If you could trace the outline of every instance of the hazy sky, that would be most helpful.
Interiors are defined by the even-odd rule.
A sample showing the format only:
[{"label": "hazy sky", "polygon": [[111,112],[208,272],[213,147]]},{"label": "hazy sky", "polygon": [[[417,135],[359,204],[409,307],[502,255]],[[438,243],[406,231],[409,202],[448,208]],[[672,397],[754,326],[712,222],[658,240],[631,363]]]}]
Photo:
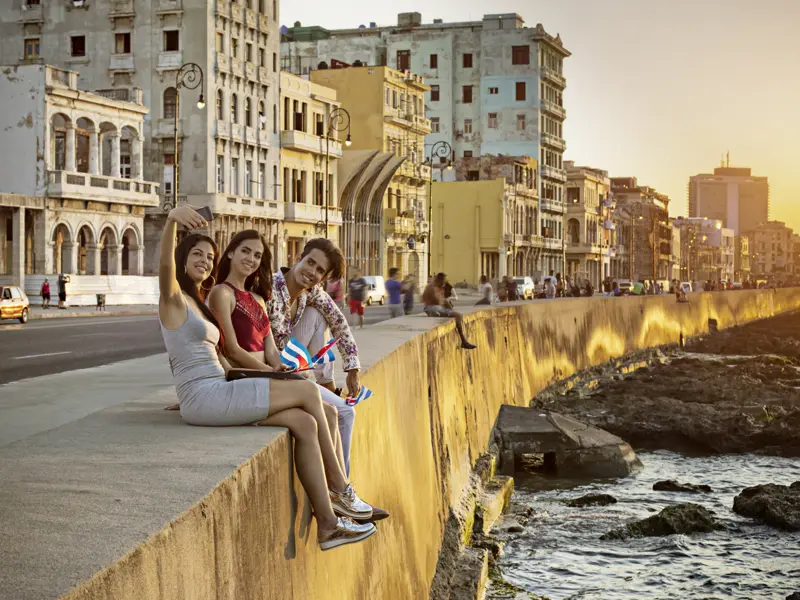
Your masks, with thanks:
[{"label": "hazy sky", "polygon": [[518,12],[530,27],[540,21],[550,34],[558,33],[573,56],[565,61],[567,119],[563,128],[568,147],[565,159],[608,170],[611,176],[637,176],[641,185],[651,186],[671,197],[671,215],[686,215],[688,176],[712,171],[725,151],[730,151],[731,166],[750,166],[756,175],[770,177],[771,219],[784,220],[796,230],[800,230],[800,154],[796,149],[800,133],[800,0],[457,0],[385,2],[302,0],[281,2],[281,24],[291,25],[294,21],[331,28],[354,27],[374,21],[381,25],[395,24],[397,12],[420,11],[426,24],[439,17],[447,21],[480,20],[484,13]]}]

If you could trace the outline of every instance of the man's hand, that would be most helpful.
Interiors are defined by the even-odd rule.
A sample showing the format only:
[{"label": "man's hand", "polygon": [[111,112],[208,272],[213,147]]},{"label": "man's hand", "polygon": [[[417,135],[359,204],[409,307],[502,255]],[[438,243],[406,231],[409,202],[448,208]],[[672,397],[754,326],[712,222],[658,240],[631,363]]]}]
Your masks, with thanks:
[{"label": "man's hand", "polygon": [[350,397],[356,398],[361,389],[360,378],[358,369],[354,369],[349,371],[348,372],[346,382],[348,389]]}]

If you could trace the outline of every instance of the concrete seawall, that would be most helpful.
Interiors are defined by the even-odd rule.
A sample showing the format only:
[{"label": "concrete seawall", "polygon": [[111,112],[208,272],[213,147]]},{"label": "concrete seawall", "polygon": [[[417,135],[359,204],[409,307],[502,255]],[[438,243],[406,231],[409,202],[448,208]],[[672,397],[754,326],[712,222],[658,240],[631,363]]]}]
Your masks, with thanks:
[{"label": "concrete seawall", "polygon": [[65,596],[70,599],[282,599],[427,599],[449,510],[460,500],[476,458],[487,449],[491,431],[501,403],[526,405],[533,395],[548,384],[587,367],[634,350],[667,344],[708,331],[708,319],[715,319],[721,329],[800,307],[800,288],[771,291],[748,291],[691,295],[691,303],[678,304],[673,297],[573,299],[531,303],[475,312],[467,317],[468,336],[480,347],[473,352],[458,351],[452,323],[420,317],[407,317],[371,327],[358,337],[367,372],[363,380],[376,394],[358,409],[353,451],[353,478],[360,496],[391,511],[392,518],[379,524],[379,533],[367,542],[323,553],[316,546],[316,524],[310,517],[308,503],[291,469],[289,436],[283,431],[239,467],[232,463],[230,475],[185,512],[121,559]]}]

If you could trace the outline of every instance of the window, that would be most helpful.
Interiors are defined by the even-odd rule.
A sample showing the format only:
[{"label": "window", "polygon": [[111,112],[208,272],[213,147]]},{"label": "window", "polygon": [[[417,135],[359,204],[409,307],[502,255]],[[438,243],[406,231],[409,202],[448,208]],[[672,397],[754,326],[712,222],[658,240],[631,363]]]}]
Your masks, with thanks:
[{"label": "window", "polygon": [[468,150],[463,153],[464,158],[472,158],[473,156],[473,151],[469,150]]},{"label": "window", "polygon": [[495,95],[499,94],[499,88],[495,87],[490,87],[489,90],[489,94],[491,95]]},{"label": "window", "polygon": [[238,123],[238,100],[236,94],[231,94],[231,123]]},{"label": "window", "polygon": [[526,82],[516,82],[516,101],[526,101]]},{"label": "window", "polygon": [[248,128],[253,126],[252,119],[251,100],[249,97],[245,99],[245,124]]},{"label": "window", "polygon": [[224,33],[222,32],[217,32],[216,35],[216,50],[219,54],[224,52]]},{"label": "window", "polygon": [[469,170],[471,171],[467,171],[466,178],[467,181],[479,181],[480,179],[480,174],[478,170]]},{"label": "window", "polygon": [[462,87],[462,102],[466,104],[472,103],[473,97],[473,89],[471,85]]},{"label": "window", "polygon": [[272,68],[273,72],[277,72],[278,68],[277,67],[277,54],[273,52],[272,57]]},{"label": "window", "polygon": [[431,88],[431,101],[434,102],[438,102],[440,99],[440,89],[439,85],[432,85]]},{"label": "window", "polygon": [[24,40],[24,59],[31,59],[38,58],[40,54],[40,40],[37,38],[29,38]]},{"label": "window", "polygon": [[260,163],[259,168],[259,192],[258,197],[262,199],[266,199],[266,167],[265,163]]},{"label": "window", "polygon": [[489,113],[488,118],[488,127],[494,129],[498,128],[498,122],[497,113]]},{"label": "window", "polygon": [[473,124],[472,119],[465,119],[464,124],[464,134],[472,134],[473,132]]},{"label": "window", "polygon": [[393,108],[397,108],[398,106],[398,93],[395,89],[392,92],[392,104]]},{"label": "window", "polygon": [[258,61],[259,67],[265,68],[267,67],[266,62],[266,53],[264,48],[259,48],[259,63]]},{"label": "window", "polygon": [[435,117],[431,118],[431,132],[434,133],[439,133],[440,131],[440,121],[439,117]]},{"label": "window", "polygon": [[85,36],[71,36],[71,56],[76,57],[84,57],[86,54],[86,43]]},{"label": "window", "polygon": [[274,20],[278,21],[278,15],[277,0],[273,0],[272,5],[272,11]]},{"label": "window", "polygon": [[171,52],[175,52],[179,51],[179,31],[175,30],[171,30],[167,31],[164,31],[164,51]]},{"label": "window", "polygon": [[239,194],[239,161],[238,157],[233,157],[231,160],[231,192],[234,196]]},{"label": "window", "polygon": [[473,55],[470,53],[466,53],[462,55],[462,64],[463,68],[472,68],[473,66]]},{"label": "window", "polygon": [[25,3],[28,6],[35,6],[40,5],[40,0],[26,0]]},{"label": "window", "polygon": [[264,102],[259,102],[258,112],[259,124],[259,128],[262,130],[266,130],[266,115],[264,109]]},{"label": "window", "polygon": [[245,195],[251,198],[252,194],[252,161],[247,160],[249,161],[245,161]]},{"label": "window", "polygon": [[224,105],[223,107],[224,97],[222,89],[217,90],[216,99],[216,112],[218,120],[224,120]]},{"label": "window", "polygon": [[432,69],[438,69],[438,55],[436,54],[431,54],[430,57],[429,61],[431,70]]},{"label": "window", "polygon": [[251,43],[246,43],[245,56],[245,60],[248,62],[252,62],[253,56],[253,44]]},{"label": "window", "polygon": [[397,59],[397,70],[402,71],[406,71],[410,70],[410,50],[398,50],[396,55]]},{"label": "window", "polygon": [[524,131],[526,127],[526,118],[525,114],[518,114],[516,118],[517,128],[517,130],[522,131]]},{"label": "window", "polygon": [[217,193],[224,193],[224,155],[217,155]]},{"label": "window", "polygon": [[530,65],[530,48],[527,44],[523,46],[512,46],[512,65]]},{"label": "window", "polygon": [[278,118],[277,113],[278,111],[277,104],[273,104],[273,133],[277,133],[278,131]]},{"label": "window", "polygon": [[169,87],[164,91],[163,98],[163,118],[168,119],[173,119],[176,117],[177,99],[177,90],[173,87]]},{"label": "window", "polygon": [[128,31],[124,33],[119,33],[115,34],[115,54],[131,54],[131,35]]},{"label": "window", "polygon": [[391,104],[391,91],[389,87],[385,87],[385,104],[388,106],[392,105]]},{"label": "window", "polygon": [[233,38],[232,36],[231,41],[231,54],[234,58],[238,58],[239,41],[238,38]]}]

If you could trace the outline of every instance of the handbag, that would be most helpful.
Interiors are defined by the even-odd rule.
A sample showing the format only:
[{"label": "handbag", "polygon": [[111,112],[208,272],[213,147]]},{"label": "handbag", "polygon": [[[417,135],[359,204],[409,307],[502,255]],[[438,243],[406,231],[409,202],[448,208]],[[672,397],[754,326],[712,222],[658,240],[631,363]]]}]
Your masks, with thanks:
[{"label": "handbag", "polygon": [[243,369],[233,368],[228,371],[226,378],[228,381],[232,381],[249,378],[270,378],[286,380],[305,380],[304,377],[296,373],[269,371],[265,371],[249,369]]}]

